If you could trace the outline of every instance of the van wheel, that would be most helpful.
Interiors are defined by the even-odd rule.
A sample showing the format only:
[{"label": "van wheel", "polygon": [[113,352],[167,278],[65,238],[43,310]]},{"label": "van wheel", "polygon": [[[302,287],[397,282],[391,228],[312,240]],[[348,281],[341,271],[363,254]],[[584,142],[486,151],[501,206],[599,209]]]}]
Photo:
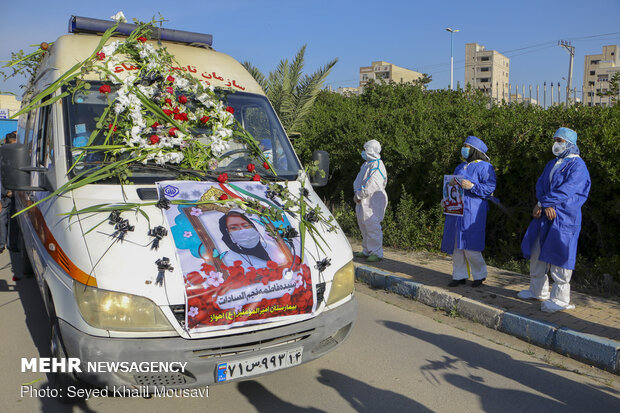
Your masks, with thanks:
[{"label": "van wheel", "polygon": [[[78,389],[83,387],[80,381],[76,379],[72,372],[52,372],[52,385],[59,390],[62,397],[60,400],[65,403],[71,403],[82,400],[84,398],[76,397],[69,397],[68,388]],[[50,313],[50,348],[52,358],[59,360],[63,359],[67,360],[68,356],[65,349],[61,335],[59,322],[53,310]],[[52,301],[49,305],[53,306]],[[64,365],[68,365],[66,361]]]}]

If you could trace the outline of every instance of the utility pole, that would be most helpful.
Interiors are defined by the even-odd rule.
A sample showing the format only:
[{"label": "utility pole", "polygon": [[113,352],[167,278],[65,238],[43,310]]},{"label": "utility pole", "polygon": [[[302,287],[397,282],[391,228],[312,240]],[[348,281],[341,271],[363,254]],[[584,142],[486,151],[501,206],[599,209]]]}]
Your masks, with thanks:
[{"label": "utility pole", "polygon": [[[573,63],[575,51],[575,47],[571,45],[571,42],[562,40],[560,40],[559,42],[558,40],[558,45],[564,48],[569,53],[570,57],[569,64],[569,68],[567,90],[568,92],[571,88],[572,82],[573,67]],[[567,100],[568,102],[568,98],[567,96]]]}]

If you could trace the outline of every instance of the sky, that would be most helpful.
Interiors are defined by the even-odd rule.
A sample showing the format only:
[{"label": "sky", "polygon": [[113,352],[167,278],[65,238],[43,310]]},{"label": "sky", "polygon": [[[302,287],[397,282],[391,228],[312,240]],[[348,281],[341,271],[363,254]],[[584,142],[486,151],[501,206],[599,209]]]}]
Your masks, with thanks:
[{"label": "sky", "polygon": [[[68,19],[72,15],[106,19],[122,10],[128,19],[137,18],[144,21],[161,14],[167,21],[164,27],[214,35],[214,49],[229,54],[240,62],[249,61],[265,73],[273,70],[282,59],[292,59],[303,44],[307,46],[304,72],[311,73],[337,57],[338,62],[326,80],[326,85],[334,88],[359,86],[359,68],[380,60],[431,75],[430,89],[448,88],[450,81],[450,33],[444,30],[448,27],[460,30],[453,35],[454,83],[463,84],[465,44],[475,42],[485,46],[487,50],[497,50],[510,58],[510,83],[519,85],[566,84],[564,78],[568,77],[569,53],[557,44],[559,40],[571,41],[575,51],[573,86],[582,88],[584,55],[601,53],[603,45],[620,44],[620,0],[515,0],[443,0],[429,1],[407,0],[204,0],[164,1],[108,0],[104,2],[67,0],[1,0],[0,5],[0,60],[8,60],[12,51],[34,51],[30,45],[53,41],[59,36],[67,33]],[[20,84],[26,83],[24,79],[0,80],[0,91],[21,94]]]}]

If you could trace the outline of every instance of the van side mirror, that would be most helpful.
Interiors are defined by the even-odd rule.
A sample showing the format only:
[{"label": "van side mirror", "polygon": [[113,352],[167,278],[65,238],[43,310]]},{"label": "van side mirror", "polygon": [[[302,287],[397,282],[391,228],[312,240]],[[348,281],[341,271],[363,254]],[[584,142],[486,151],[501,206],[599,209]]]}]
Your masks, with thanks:
[{"label": "van side mirror", "polygon": [[2,188],[19,191],[47,191],[52,190],[47,183],[47,177],[42,177],[46,187],[35,187],[31,186],[31,172],[47,172],[48,168],[30,167],[30,156],[28,148],[25,144],[16,144],[5,144],[0,147],[0,160],[1,158],[0,172]]},{"label": "van side mirror", "polygon": [[318,160],[319,171],[316,173],[310,176],[310,180],[313,187],[322,187],[328,184],[329,168],[329,153],[325,151],[319,150],[314,151],[312,156],[313,162]]}]

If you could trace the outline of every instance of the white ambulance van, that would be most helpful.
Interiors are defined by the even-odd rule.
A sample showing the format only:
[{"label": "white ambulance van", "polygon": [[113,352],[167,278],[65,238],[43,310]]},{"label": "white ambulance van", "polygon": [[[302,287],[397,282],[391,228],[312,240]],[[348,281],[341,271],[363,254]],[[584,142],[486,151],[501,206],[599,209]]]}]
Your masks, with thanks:
[{"label": "white ambulance van", "polygon": [[[157,40],[148,40],[155,47],[165,46],[176,58],[175,71],[188,73],[218,90],[235,119],[256,138],[275,172],[268,184],[247,179],[248,151],[237,143],[203,180],[182,181],[183,171],[149,163],[130,165],[125,183],[112,177],[54,196],[18,215],[22,244],[20,255],[25,265],[31,265],[49,315],[52,357],[80,359],[78,370],[57,376],[61,386],[82,382],[99,387],[124,386],[129,389],[192,388],[254,377],[314,360],[337,347],[349,336],[357,313],[351,247],[339,226],[315,223],[316,235],[301,242],[299,214],[284,213],[280,222],[269,221],[225,205],[214,206],[174,204],[174,199],[199,200],[208,195],[250,201],[267,208],[283,208],[269,185],[274,184],[304,198],[308,209],[318,207],[324,217],[332,216],[312,189],[311,177],[307,176],[284,130],[264,92],[244,67],[231,57],[210,48],[210,36],[160,28]],[[115,97],[114,89],[103,98],[100,93],[77,92],[19,116],[18,143],[2,147],[2,185],[15,193],[16,211],[20,211],[57,190],[72,177],[103,160],[84,158],[76,162],[78,150],[87,142],[109,100]],[[79,61],[85,60],[101,40],[101,33],[114,23],[72,16],[69,31],[50,46],[24,98],[24,106]],[[139,213],[113,211],[67,214],[97,205],[141,204]],[[120,74],[137,68],[121,63],[114,70]],[[90,90],[96,91],[103,83],[93,74]],[[129,33],[133,25],[119,25],[119,32]],[[227,174],[226,183],[207,178]],[[107,42],[123,41],[122,33]],[[60,96],[63,88],[47,99]]]}]

